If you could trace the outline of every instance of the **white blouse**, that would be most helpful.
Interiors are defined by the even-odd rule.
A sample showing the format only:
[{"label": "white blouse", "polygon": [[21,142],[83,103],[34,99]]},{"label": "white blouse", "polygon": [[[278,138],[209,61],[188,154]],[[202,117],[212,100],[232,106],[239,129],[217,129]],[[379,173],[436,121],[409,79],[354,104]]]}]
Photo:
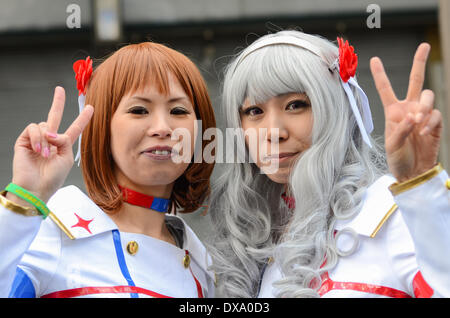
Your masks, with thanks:
[{"label": "white blouse", "polygon": [[75,238],[71,239],[48,217],[44,222],[41,216],[27,217],[10,211],[0,205],[0,293],[0,297],[174,297],[214,297],[214,274],[207,269],[211,261],[203,245],[186,223],[180,217],[166,214],[166,223],[175,229],[182,230],[182,248],[142,234],[120,232],[115,223],[87,196],[74,185],[60,189],[50,200],[47,206],[61,221]]},{"label": "white blouse", "polygon": [[[336,222],[336,246],[341,251],[350,253],[346,256],[340,256],[337,265],[329,272],[322,275],[322,284],[318,292],[321,297],[450,297],[450,181],[446,172],[442,171],[432,178],[393,197],[388,187],[396,180],[390,176],[383,176],[368,188],[362,210],[350,220]],[[259,297],[275,297],[278,292],[272,284],[283,276],[276,259],[266,266],[261,283]]]}]

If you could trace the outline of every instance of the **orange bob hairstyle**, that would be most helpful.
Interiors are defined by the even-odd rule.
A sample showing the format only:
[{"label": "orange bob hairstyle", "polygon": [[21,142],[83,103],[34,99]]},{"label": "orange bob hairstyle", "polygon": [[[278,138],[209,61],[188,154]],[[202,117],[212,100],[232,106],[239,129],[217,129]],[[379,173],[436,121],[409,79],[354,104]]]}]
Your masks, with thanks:
[{"label": "orange bob hairstyle", "polygon": [[[168,74],[171,73],[180,83],[194,107],[197,119],[202,121],[202,136],[206,129],[216,126],[214,113],[204,80],[198,69],[191,60],[179,52],[160,44],[148,42],[124,46],[109,57],[95,69],[88,85],[86,96],[86,104],[93,105],[95,110],[92,119],[82,134],[81,155],[81,167],[88,194],[94,202],[106,212],[111,213],[117,211],[123,204],[122,195],[114,175],[115,164],[111,152],[111,135],[110,131],[111,119],[124,95],[137,91],[149,83],[154,83],[161,94],[169,94]],[[202,158],[202,163],[191,162],[184,174],[175,181],[171,197],[172,208],[180,212],[193,212],[201,206],[210,192],[210,177],[214,167],[214,163],[205,163]],[[202,140],[202,152],[207,143]]]}]

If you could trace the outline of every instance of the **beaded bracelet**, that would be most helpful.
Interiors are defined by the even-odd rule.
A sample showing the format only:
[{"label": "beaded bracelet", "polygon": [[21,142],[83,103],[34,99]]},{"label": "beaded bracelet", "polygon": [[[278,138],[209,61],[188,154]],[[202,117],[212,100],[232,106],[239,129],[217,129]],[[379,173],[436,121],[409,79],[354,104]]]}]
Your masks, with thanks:
[{"label": "beaded bracelet", "polygon": [[42,215],[44,219],[49,215],[50,211],[44,202],[23,188],[13,183],[10,183],[5,189],[5,191],[12,193],[33,205]]}]

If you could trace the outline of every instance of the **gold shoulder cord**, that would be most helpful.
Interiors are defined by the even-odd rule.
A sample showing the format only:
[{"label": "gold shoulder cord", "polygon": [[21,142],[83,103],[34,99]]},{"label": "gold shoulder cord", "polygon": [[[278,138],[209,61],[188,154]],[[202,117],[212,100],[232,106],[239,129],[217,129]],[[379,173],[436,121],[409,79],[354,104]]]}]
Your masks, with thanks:
[{"label": "gold shoulder cord", "polygon": [[[6,198],[6,191],[2,191],[0,194],[0,204],[4,206],[7,209],[13,212],[26,216],[40,216],[41,214],[34,208],[21,206],[11,201]],[[71,233],[64,225],[56,216],[51,211],[48,216],[71,240],[75,238]]]}]

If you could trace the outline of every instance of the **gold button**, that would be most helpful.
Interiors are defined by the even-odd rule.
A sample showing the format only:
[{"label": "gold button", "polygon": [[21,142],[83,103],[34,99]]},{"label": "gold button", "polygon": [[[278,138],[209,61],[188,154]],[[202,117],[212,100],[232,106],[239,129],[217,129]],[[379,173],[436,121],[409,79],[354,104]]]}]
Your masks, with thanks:
[{"label": "gold button", "polygon": [[127,245],[127,252],[132,255],[135,255],[137,252],[139,247],[137,242],[135,241],[130,241]]},{"label": "gold button", "polygon": [[447,179],[446,184],[447,189],[449,189],[450,191],[450,179]]},{"label": "gold button", "polygon": [[183,258],[183,266],[186,268],[188,268],[190,264],[190,256],[187,252],[186,254]]}]

